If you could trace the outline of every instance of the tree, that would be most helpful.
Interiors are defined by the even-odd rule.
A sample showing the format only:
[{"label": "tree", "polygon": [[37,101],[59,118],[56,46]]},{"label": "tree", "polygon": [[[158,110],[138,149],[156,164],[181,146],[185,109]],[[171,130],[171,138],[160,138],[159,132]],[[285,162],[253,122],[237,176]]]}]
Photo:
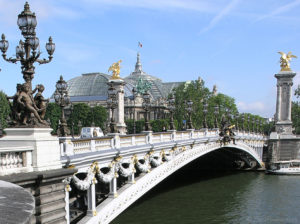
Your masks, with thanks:
[{"label": "tree", "polygon": [[292,108],[291,115],[294,129],[294,133],[296,134],[300,134],[300,107],[298,102],[292,102]]},{"label": "tree", "polygon": [[188,100],[192,100],[193,102],[193,112],[192,116],[193,124],[196,129],[198,129],[202,126],[203,118],[203,102],[208,99],[210,93],[209,89],[204,86],[204,82],[202,81],[193,81],[189,83],[184,83],[174,89],[175,97],[175,107],[176,107],[175,111],[174,118],[178,123],[179,129],[184,129],[184,125],[183,120],[187,121],[186,110],[186,104]]},{"label": "tree", "polygon": [[0,91],[0,122],[2,126],[3,129],[7,127],[7,123],[6,119],[7,119],[11,111],[9,102],[8,101],[6,97],[6,94],[2,91]]},{"label": "tree", "polygon": [[59,120],[61,116],[61,110],[60,106],[59,106],[55,103],[48,103],[45,116],[45,120],[48,120],[49,118],[51,125],[52,130],[53,128],[52,134],[56,134],[57,133],[58,123],[59,125]]},{"label": "tree", "polygon": [[73,105],[73,111],[71,111],[71,113],[67,122],[70,129],[72,128],[72,121],[74,124],[74,134],[79,134],[79,129],[78,124],[80,120],[82,125],[84,127],[90,127],[94,121],[95,126],[100,127],[103,131],[105,128],[105,123],[107,119],[107,112],[105,108],[101,106],[97,106],[93,107],[93,108],[84,103],[78,103]]},{"label": "tree", "polygon": [[215,116],[214,114],[216,105],[218,108],[218,122],[220,122],[221,117],[226,111],[230,111],[230,113],[235,114],[237,113],[237,108],[235,102],[233,98],[221,93],[215,96],[205,85],[204,81],[191,81],[193,82],[183,84],[174,89],[175,95],[175,101],[176,107],[175,114],[175,118],[178,122],[180,129],[183,129],[183,120],[187,121],[186,110],[186,103],[189,99],[193,101],[193,109],[192,118],[193,124],[196,129],[200,129],[203,125],[204,115],[204,104],[207,104],[207,115],[206,117],[208,126],[212,128],[214,125]]}]

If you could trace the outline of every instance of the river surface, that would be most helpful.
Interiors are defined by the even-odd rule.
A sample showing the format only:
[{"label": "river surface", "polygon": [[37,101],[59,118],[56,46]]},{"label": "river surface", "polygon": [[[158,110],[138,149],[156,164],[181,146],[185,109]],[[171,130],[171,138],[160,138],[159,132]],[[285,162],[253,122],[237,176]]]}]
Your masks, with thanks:
[{"label": "river surface", "polygon": [[300,223],[300,176],[283,176],[267,175],[263,172],[241,171],[202,171],[194,169],[182,169],[168,178],[145,195],[114,220],[112,224],[169,224],[228,223],[232,224],[251,223],[272,223],[285,224],[287,223],[296,224]]}]

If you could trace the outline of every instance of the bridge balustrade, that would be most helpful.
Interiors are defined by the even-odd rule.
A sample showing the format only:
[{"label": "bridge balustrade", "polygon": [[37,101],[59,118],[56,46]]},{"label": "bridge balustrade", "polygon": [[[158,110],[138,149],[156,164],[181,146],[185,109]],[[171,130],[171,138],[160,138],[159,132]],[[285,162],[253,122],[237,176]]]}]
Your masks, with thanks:
[{"label": "bridge balustrade", "polygon": [[0,175],[7,175],[13,173],[25,172],[29,172],[33,170],[32,163],[32,156],[33,148],[25,146],[24,147],[4,148],[0,148]]}]

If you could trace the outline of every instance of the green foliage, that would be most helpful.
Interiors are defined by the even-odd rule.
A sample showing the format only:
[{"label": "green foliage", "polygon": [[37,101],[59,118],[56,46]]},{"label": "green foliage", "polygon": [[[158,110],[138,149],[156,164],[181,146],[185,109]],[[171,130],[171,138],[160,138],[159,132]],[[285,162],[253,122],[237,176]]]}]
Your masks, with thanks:
[{"label": "green foliage", "polygon": [[200,129],[203,125],[204,115],[203,111],[204,107],[203,106],[206,102],[208,106],[207,108],[208,112],[206,117],[208,126],[212,128],[214,125],[214,116],[215,106],[218,106],[218,122],[226,110],[230,110],[233,114],[237,113],[237,108],[235,102],[233,98],[223,94],[219,93],[218,95],[214,96],[205,85],[203,81],[193,81],[190,83],[185,83],[181,85],[174,89],[175,93],[175,99],[176,109],[174,118],[178,121],[179,130],[184,129],[183,121],[187,119],[186,109],[187,105],[186,104],[188,100],[193,100],[193,107],[192,120],[193,124],[196,129]]},{"label": "green foliage", "polygon": [[175,95],[175,106],[176,108],[174,116],[174,120],[177,120],[178,124],[177,123],[179,131],[180,130],[184,129],[183,120],[187,120],[186,111],[186,104],[187,100],[192,100],[193,102],[193,111],[192,118],[193,124],[196,129],[198,129],[202,126],[203,118],[203,108],[202,101],[207,100],[210,94],[209,89],[204,86],[204,82],[193,81],[190,83],[184,83],[174,89]]},{"label": "green foliage", "polygon": [[103,131],[105,128],[105,123],[107,120],[108,114],[106,109],[102,106],[96,106],[92,108],[91,108],[90,112],[90,116],[93,120],[95,124],[96,127],[100,127]]},{"label": "green foliage", "polygon": [[[96,127],[101,127],[102,130],[106,129],[105,128],[105,123],[107,119],[107,112],[105,108],[101,106],[96,106],[92,108],[86,104],[82,103],[77,103],[79,104],[75,104],[74,103],[73,112],[69,111],[70,116],[66,116],[67,120],[67,123],[70,130],[72,129],[72,121],[74,124],[74,134],[79,134],[79,129],[78,124],[80,120],[81,122],[83,127],[89,127],[94,121]],[[61,117],[61,108],[55,103],[49,103],[47,107],[46,115],[45,116],[45,120],[50,119],[51,125],[52,130],[53,128],[53,134],[57,133],[58,124]]]},{"label": "green foliage", "polygon": [[[141,133],[144,129],[145,121],[143,120],[137,120],[139,121],[135,121],[136,127],[136,133]],[[134,127],[133,119],[129,119],[125,121],[125,123],[127,127],[127,134],[133,134],[133,125]]]},{"label": "green foliage", "polygon": [[45,120],[48,120],[49,118],[51,125],[52,130],[53,128],[52,134],[56,134],[57,133],[58,123],[59,125],[59,120],[61,116],[61,108],[55,103],[49,103],[47,106],[45,117]]},{"label": "green foliage", "polygon": [[[300,107],[298,102],[292,102],[292,109],[291,113],[294,130],[295,135],[296,134],[300,134]],[[299,90],[299,87],[298,88]]]},{"label": "green foliage", "polygon": [[107,111],[104,107],[100,106],[91,107],[84,103],[76,103],[78,104],[74,104],[72,114],[71,112],[70,117],[68,120],[68,125],[71,131],[72,125],[72,121],[74,124],[74,134],[79,134],[79,129],[78,125],[79,121],[81,121],[82,127],[90,127],[94,121],[95,126],[99,127],[103,130],[105,130],[105,123],[107,119]]},{"label": "green foliage", "polygon": [[7,127],[7,122],[6,120],[10,113],[11,112],[10,105],[6,97],[6,94],[2,91],[0,91],[0,121],[3,129]]},{"label": "green foliage", "polygon": [[159,132],[166,131],[168,129],[169,125],[169,121],[165,119],[155,119],[157,120],[153,120],[150,122],[152,129],[153,132]]}]

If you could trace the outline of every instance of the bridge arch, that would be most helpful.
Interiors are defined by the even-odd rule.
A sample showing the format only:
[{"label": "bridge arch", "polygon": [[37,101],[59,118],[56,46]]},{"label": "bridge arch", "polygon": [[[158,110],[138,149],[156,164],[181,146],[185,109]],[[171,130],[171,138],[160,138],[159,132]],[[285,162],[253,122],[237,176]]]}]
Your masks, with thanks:
[{"label": "bridge arch", "polygon": [[225,148],[234,148],[241,151],[246,153],[256,160],[260,167],[263,167],[263,163],[255,149],[251,148],[241,141],[239,141],[235,144],[228,144],[222,147],[219,142],[215,141],[216,142],[209,142],[205,144],[196,144],[192,146],[190,145],[186,147],[179,147],[179,152],[170,160],[163,163],[154,169],[150,172],[140,176],[135,179],[135,184],[128,184],[121,192],[116,198],[108,198],[105,203],[98,205],[96,209],[97,211],[97,215],[93,217],[85,217],[78,223],[108,223],[121,213],[143,195],[166,178],[184,166],[195,160],[212,152]]}]

